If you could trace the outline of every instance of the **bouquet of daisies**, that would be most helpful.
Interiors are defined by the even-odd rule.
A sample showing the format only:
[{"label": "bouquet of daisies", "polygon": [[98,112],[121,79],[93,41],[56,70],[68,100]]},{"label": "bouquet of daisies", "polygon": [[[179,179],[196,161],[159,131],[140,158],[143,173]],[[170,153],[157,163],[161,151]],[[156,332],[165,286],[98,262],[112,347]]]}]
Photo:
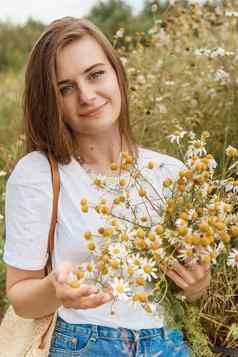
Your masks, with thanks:
[{"label": "bouquet of daisies", "polygon": [[[80,202],[82,212],[86,213],[90,210],[94,210],[95,214],[100,216],[103,223],[96,231],[88,231],[84,233],[85,242],[91,259],[79,266],[78,273],[70,275],[69,284],[73,287],[78,287],[82,282],[91,281],[102,289],[110,285],[114,298],[113,305],[119,299],[125,299],[135,306],[139,304],[150,314],[161,315],[161,306],[168,306],[173,295],[173,311],[175,307],[174,295],[183,308],[179,318],[186,321],[186,302],[167,276],[165,271],[178,262],[185,264],[193,264],[199,262],[210,264],[215,275],[225,271],[232,275],[237,274],[238,256],[238,150],[230,145],[225,151],[223,167],[220,173],[216,175],[217,163],[213,156],[207,152],[206,143],[209,133],[205,132],[198,139],[194,133],[182,131],[170,136],[170,141],[176,143],[184,159],[184,165],[175,177],[164,177],[159,188],[153,178],[153,170],[159,170],[158,163],[149,160],[142,168],[134,157],[122,151],[120,165],[112,163],[111,168],[116,174],[108,180],[104,177],[97,176],[94,180],[95,187],[101,194],[99,201],[93,204],[83,197]],[[208,306],[209,297],[199,308],[196,321],[201,323],[203,318],[209,320],[211,329],[205,333],[214,340],[214,325],[222,327],[222,322],[213,315],[214,301]],[[231,332],[230,327],[236,330],[234,311],[229,315],[234,321],[223,334],[223,341],[235,341],[238,336],[234,337]],[[234,301],[235,291],[230,291],[230,300]],[[186,152],[182,151],[186,142]]]}]

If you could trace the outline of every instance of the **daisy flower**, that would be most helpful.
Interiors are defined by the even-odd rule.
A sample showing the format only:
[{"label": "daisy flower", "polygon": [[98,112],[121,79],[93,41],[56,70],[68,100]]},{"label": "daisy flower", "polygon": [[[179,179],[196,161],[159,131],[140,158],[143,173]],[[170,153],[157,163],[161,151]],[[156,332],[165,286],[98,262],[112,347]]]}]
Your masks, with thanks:
[{"label": "daisy flower", "polygon": [[127,293],[131,292],[130,291],[129,286],[128,288],[128,283],[126,282],[121,278],[119,278],[115,277],[113,282],[111,285],[113,290],[113,294],[116,298],[117,296],[119,300],[126,299],[127,301],[128,297]]},{"label": "daisy flower", "polygon": [[230,145],[226,148],[225,152],[228,157],[237,157],[238,155],[238,150],[234,147]]},{"label": "daisy flower", "polygon": [[182,131],[180,132],[176,131],[175,134],[172,134],[167,136],[171,143],[176,143],[178,145],[180,144],[180,140],[188,133],[186,131]]},{"label": "daisy flower", "polygon": [[210,171],[214,171],[216,169],[217,165],[217,163],[215,159],[214,158],[210,158],[209,160],[208,158],[208,166]]},{"label": "daisy flower", "polygon": [[7,174],[7,172],[2,170],[0,170],[0,177],[6,176]]},{"label": "daisy flower", "polygon": [[152,277],[156,279],[157,278],[157,274],[155,273],[157,270],[156,266],[155,268],[156,263],[153,259],[141,258],[140,260],[140,264],[141,268],[138,270],[138,274],[139,274],[145,279],[149,281],[153,280],[152,279]]},{"label": "daisy flower", "polygon": [[67,277],[66,281],[69,286],[73,288],[77,288],[80,287],[80,283],[84,280],[84,278],[80,279],[78,279],[77,275],[75,273],[71,272],[69,272],[67,276]]},{"label": "daisy flower", "polygon": [[195,254],[194,250],[192,246],[188,244],[185,244],[184,248],[180,249],[178,253],[178,257],[180,260],[185,261],[189,259],[190,261],[191,257],[193,259],[196,257]]},{"label": "daisy flower", "polygon": [[238,180],[234,180],[230,181],[229,180],[226,184],[225,182],[225,187],[227,193],[229,191],[238,192]]},{"label": "daisy flower", "polygon": [[201,141],[203,140],[194,140],[190,141],[191,144],[188,149],[189,150],[194,154],[199,156],[206,155],[207,153],[205,146],[205,142]]},{"label": "daisy flower", "polygon": [[87,279],[94,278],[95,276],[96,268],[95,264],[93,260],[91,260],[91,261],[83,263],[82,264],[81,266],[83,271],[85,272],[85,278]]},{"label": "daisy flower", "polygon": [[238,268],[238,249],[233,248],[230,253],[227,259],[227,265],[232,267],[235,268],[235,267]]},{"label": "daisy flower", "polygon": [[159,248],[153,252],[155,253],[158,258],[159,256],[162,261],[166,256],[167,253],[166,252],[163,248]]},{"label": "daisy flower", "polygon": [[166,240],[172,245],[176,245],[176,244],[180,243],[180,236],[179,238],[175,232],[171,230],[172,231],[167,230],[164,235]]},{"label": "daisy flower", "polygon": [[126,248],[123,244],[119,243],[112,243],[114,244],[110,244],[109,249],[109,254],[110,254],[112,258],[119,258],[121,259],[126,257],[128,253]]},{"label": "daisy flower", "polygon": [[131,267],[134,271],[138,271],[138,270],[140,267],[140,262],[141,258],[139,254],[138,253],[136,254],[135,255],[128,258],[128,266],[132,266]]},{"label": "daisy flower", "polygon": [[225,246],[223,242],[218,242],[220,243],[216,246],[212,248],[211,246],[208,246],[208,251],[210,251],[211,261],[211,262],[214,266],[217,262],[216,258],[220,255],[220,253],[224,250]]}]

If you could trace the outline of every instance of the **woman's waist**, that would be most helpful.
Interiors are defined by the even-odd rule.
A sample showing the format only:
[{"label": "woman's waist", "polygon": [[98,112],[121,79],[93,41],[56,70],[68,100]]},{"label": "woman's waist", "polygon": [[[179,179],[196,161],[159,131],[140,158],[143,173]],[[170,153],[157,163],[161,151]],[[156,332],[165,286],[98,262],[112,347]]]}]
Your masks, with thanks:
[{"label": "woman's waist", "polygon": [[[58,309],[58,313],[61,318],[67,322],[71,324],[80,325],[98,325],[106,327],[116,328],[124,328],[128,329],[137,330],[159,328],[163,327],[163,311],[161,308],[161,313],[157,316],[153,316],[152,314],[148,314],[142,307],[136,308],[132,306],[127,302],[120,302],[120,304],[112,307],[111,303],[105,304],[97,308],[93,309],[78,310],[72,309],[67,309],[62,306]],[[113,307],[113,313],[111,310]]]},{"label": "woman's waist", "polygon": [[164,331],[163,327],[142,329],[137,330],[125,328],[121,327],[115,328],[108,326],[99,325],[91,324],[81,324],[69,323],[64,320],[59,316],[58,316],[56,324],[55,331],[58,332],[67,334],[71,333],[73,335],[81,335],[79,336],[85,335],[85,336],[93,334],[97,337],[106,339],[117,340],[121,340],[134,341],[140,339],[146,339],[159,336],[164,337]]}]

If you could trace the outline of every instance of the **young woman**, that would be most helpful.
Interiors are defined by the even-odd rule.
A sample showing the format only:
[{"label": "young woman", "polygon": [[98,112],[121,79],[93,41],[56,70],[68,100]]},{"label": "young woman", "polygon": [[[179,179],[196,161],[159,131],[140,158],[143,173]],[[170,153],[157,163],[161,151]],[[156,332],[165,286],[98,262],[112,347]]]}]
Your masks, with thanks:
[{"label": "young woman", "polygon": [[[96,201],[99,192],[92,185],[94,175],[112,176],[111,162],[119,162],[121,151],[128,151],[136,157],[140,166],[151,158],[160,165],[160,169],[154,171],[154,180],[159,184],[164,177],[171,176],[175,177],[183,163],[171,157],[137,146],[133,141],[129,124],[127,89],[127,82],[123,67],[117,54],[108,40],[92,23],[84,19],[67,17],[53,22],[40,37],[31,52],[26,71],[24,105],[24,118],[27,147],[27,154],[18,162],[7,183],[6,208],[6,240],[4,258],[7,265],[7,295],[17,314],[25,318],[37,318],[49,315],[57,310],[58,316],[55,330],[52,340],[49,357],[142,356],[150,357],[154,356],[189,356],[190,352],[183,340],[182,334],[178,331],[167,332],[163,327],[163,316],[159,319],[149,315],[140,307],[135,308],[125,301],[121,301],[114,306],[114,315],[110,314],[112,296],[110,289],[106,292],[99,291],[95,286],[85,285],[74,289],[65,284],[68,272],[73,271],[78,264],[87,261],[88,254],[83,237],[85,231],[99,228],[101,221],[90,213],[82,214],[80,207],[80,199],[85,196],[91,201]],[[209,285],[210,274],[207,266],[200,264],[188,267],[178,264],[166,273],[184,292],[185,296],[191,301],[200,297]],[[45,278],[44,269],[47,259],[47,243],[52,207],[52,192],[50,168],[47,158],[49,152],[58,161],[61,187],[58,208],[58,216],[53,257],[53,271]]]}]

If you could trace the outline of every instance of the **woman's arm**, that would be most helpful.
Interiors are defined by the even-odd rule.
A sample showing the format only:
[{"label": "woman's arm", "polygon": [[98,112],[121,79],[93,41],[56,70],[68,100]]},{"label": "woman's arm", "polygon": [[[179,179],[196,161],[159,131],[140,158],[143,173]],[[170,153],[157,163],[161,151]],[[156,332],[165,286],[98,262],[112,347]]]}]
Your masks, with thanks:
[{"label": "woman's arm", "polygon": [[56,311],[57,308],[62,304],[59,299],[56,298],[56,292],[52,280],[52,272],[46,277],[44,277],[44,269],[35,271],[24,270],[15,268],[7,265],[6,286],[6,290],[7,296],[14,309],[16,314],[24,318],[39,318],[50,314]]},{"label": "woman's arm", "polygon": [[95,287],[91,285],[82,285],[78,288],[70,288],[66,281],[68,272],[72,271],[76,271],[76,267],[69,263],[63,263],[57,272],[53,271],[46,277],[44,277],[44,270],[32,271],[19,269],[8,266],[7,269],[7,296],[14,309],[16,314],[24,318],[40,318],[54,313],[59,306],[62,305],[66,308],[85,309],[95,308],[110,301],[112,298],[111,292],[101,292]]}]

